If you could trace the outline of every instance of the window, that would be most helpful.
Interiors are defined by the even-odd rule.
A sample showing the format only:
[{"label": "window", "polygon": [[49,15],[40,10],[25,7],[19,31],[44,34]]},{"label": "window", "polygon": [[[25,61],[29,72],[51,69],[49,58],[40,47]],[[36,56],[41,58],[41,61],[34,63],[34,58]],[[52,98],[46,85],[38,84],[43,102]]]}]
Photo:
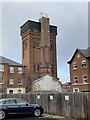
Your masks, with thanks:
[{"label": "window", "polygon": [[33,37],[33,48],[39,48],[40,46],[40,38],[38,37]]},{"label": "window", "polygon": [[10,73],[14,73],[14,67],[10,67]]},{"label": "window", "polygon": [[34,65],[34,72],[39,72],[39,65]]},{"label": "window", "polygon": [[28,39],[26,39],[23,44],[23,48],[25,51],[28,47]]},{"label": "window", "polygon": [[22,73],[22,67],[18,67],[18,73]]},{"label": "window", "polygon": [[18,99],[17,98],[16,103],[20,105],[20,104],[23,105],[29,104],[27,102],[23,100]]},{"label": "window", "polygon": [[0,93],[4,92],[3,91],[2,87],[1,89],[0,87]]},{"label": "window", "polygon": [[12,78],[9,79],[9,84],[12,85],[14,84],[14,79]]},{"label": "window", "polygon": [[4,78],[2,77],[0,77],[0,84],[4,84]]},{"label": "window", "polygon": [[73,70],[76,69],[77,69],[77,63],[75,61],[73,64]]},{"label": "window", "polygon": [[[7,100],[3,103],[6,104],[12,104],[10,105],[15,104],[16,104],[15,100]],[[13,90],[8,91],[11,93],[12,93]]]},{"label": "window", "polygon": [[18,93],[21,93],[23,91],[19,90],[18,89]]},{"label": "window", "polygon": [[0,71],[4,71],[4,65],[0,64]]},{"label": "window", "polygon": [[77,84],[78,82],[77,76],[74,76],[74,84]]},{"label": "window", "polygon": [[82,63],[82,68],[86,68],[86,60],[83,60]]},{"label": "window", "polygon": [[22,85],[22,79],[20,78],[18,78],[18,85]]},{"label": "window", "polygon": [[73,88],[73,92],[79,92],[79,88]]},{"label": "window", "polygon": [[87,75],[85,75],[81,78],[83,78],[83,83],[87,83]]},{"label": "window", "polygon": [[13,90],[9,90],[9,93],[12,94],[13,94]]}]

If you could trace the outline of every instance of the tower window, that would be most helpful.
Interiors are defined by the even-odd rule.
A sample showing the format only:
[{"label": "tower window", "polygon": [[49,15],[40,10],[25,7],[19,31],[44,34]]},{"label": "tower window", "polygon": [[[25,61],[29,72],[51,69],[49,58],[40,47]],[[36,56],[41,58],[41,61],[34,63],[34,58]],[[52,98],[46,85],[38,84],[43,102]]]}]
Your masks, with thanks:
[{"label": "tower window", "polygon": [[40,39],[35,37],[33,39],[33,48],[37,48],[40,47]]},{"label": "tower window", "polygon": [[34,65],[34,72],[39,72],[39,65]]},{"label": "tower window", "polygon": [[25,51],[28,47],[28,42],[27,38],[24,42],[24,47],[23,45]]}]

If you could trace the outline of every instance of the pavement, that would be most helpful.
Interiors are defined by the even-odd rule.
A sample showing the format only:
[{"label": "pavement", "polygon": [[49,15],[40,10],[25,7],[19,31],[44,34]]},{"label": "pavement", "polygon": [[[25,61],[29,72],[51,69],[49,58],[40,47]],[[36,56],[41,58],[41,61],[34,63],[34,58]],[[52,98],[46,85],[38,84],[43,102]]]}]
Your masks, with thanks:
[{"label": "pavement", "polygon": [[76,120],[74,119],[66,118],[61,116],[53,115],[45,114],[41,117],[37,117],[27,116],[22,117],[24,116],[18,116],[20,117],[14,116],[15,117],[10,117],[4,120]]}]

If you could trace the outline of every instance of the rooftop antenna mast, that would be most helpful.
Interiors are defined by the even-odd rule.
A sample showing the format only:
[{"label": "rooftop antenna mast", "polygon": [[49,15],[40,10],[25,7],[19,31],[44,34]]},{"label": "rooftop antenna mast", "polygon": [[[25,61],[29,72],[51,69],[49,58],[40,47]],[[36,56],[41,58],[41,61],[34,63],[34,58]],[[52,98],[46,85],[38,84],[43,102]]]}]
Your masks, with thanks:
[{"label": "rooftop antenna mast", "polygon": [[45,17],[43,18],[48,18],[48,15],[45,13],[40,13],[40,18]]}]

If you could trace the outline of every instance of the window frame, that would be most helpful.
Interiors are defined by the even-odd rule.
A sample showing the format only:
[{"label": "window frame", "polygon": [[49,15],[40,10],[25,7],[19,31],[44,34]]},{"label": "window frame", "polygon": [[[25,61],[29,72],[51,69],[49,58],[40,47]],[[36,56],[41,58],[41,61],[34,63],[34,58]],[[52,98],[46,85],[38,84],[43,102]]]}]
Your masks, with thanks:
[{"label": "window frame", "polygon": [[39,72],[39,65],[35,65],[34,63],[34,72],[37,72],[35,73]]},{"label": "window frame", "polygon": [[4,72],[4,65],[2,64],[0,64],[0,72]]},{"label": "window frame", "polygon": [[[82,76],[83,84],[88,84],[88,80],[87,75],[84,75]],[[86,80],[84,80],[84,77],[86,77]],[[85,81],[86,81],[86,82],[85,83]]]},{"label": "window frame", "polygon": [[[79,88],[73,88],[73,92],[79,92],[80,91]],[[78,91],[75,91],[76,90]]]},{"label": "window frame", "polygon": [[86,60],[82,60],[82,68],[86,68]]},{"label": "window frame", "polygon": [[[23,72],[22,68],[23,67],[18,67],[18,73],[22,74],[22,70]],[[21,69],[21,70],[20,71],[20,69]]]},{"label": "window frame", "polygon": [[[9,78],[9,84],[10,85],[14,85],[14,79],[13,78]],[[13,82],[10,81],[11,80],[13,80]]]},{"label": "window frame", "polygon": [[73,62],[73,70],[76,70],[77,68],[77,62]]},{"label": "window frame", "polygon": [[[74,83],[74,84],[78,84],[78,77],[76,76],[73,77]],[[75,78],[77,78],[77,82],[74,81],[76,81]]]},{"label": "window frame", "polygon": [[[14,92],[14,90],[9,90],[9,94],[13,94]],[[12,92],[11,93],[11,91],[12,91]]]},{"label": "window frame", "polygon": [[[18,78],[17,84],[20,85],[22,85],[22,79],[20,78]],[[19,81],[19,80],[21,80],[20,84]]]},{"label": "window frame", "polygon": [[[2,79],[2,82],[0,82],[0,85],[4,84],[4,77],[0,77],[0,79]],[[0,81],[1,81],[1,80]]]},{"label": "window frame", "polygon": [[19,88],[18,93],[22,93],[22,90],[20,89]]},{"label": "window frame", "polygon": [[[11,66],[9,67],[10,73],[14,73],[14,68],[15,67]],[[13,69],[13,70],[11,69],[12,67]]]}]

